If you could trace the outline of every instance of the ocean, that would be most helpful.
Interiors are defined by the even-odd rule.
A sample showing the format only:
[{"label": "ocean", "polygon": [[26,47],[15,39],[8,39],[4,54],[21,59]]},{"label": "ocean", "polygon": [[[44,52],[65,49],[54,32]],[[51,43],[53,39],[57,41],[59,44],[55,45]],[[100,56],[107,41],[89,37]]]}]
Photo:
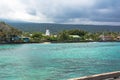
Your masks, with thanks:
[{"label": "ocean", "polygon": [[120,69],[120,43],[118,42],[89,42],[87,43],[61,43],[41,44],[8,44],[0,45],[0,80],[66,80],[70,78],[74,78],[79,77],[96,74],[102,73],[115,71],[119,71]]}]

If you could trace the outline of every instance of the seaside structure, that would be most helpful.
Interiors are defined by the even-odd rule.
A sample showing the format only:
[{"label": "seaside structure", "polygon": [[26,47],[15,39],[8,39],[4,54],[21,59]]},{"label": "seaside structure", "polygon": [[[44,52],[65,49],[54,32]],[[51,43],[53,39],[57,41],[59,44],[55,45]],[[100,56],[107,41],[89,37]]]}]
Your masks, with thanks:
[{"label": "seaside structure", "polygon": [[46,33],[45,34],[46,36],[50,36],[50,32],[49,29],[46,29]]},{"label": "seaside structure", "polygon": [[31,40],[29,38],[25,37],[22,38],[23,42],[29,42]]},{"label": "seaside structure", "polygon": [[117,36],[117,40],[120,40],[120,36]]},{"label": "seaside structure", "polygon": [[78,35],[68,35],[72,38],[73,38],[74,41],[78,41],[82,38]]},{"label": "seaside structure", "polygon": [[111,36],[100,35],[99,39],[100,38],[102,41],[111,41],[115,39]]},{"label": "seaside structure", "polygon": [[78,78],[68,79],[69,80],[120,80],[120,71],[115,71],[117,72],[111,72],[107,73],[99,74],[88,76],[86,76]]},{"label": "seaside structure", "polygon": [[105,39],[104,35],[100,35],[99,37],[103,42]]},{"label": "seaside structure", "polygon": [[19,36],[15,35],[11,35],[6,38],[6,42],[10,43],[14,43],[15,41],[15,43],[24,42],[29,42],[31,40],[27,37]]},{"label": "seaside structure", "polygon": [[80,38],[80,36],[78,35],[68,35],[71,37],[76,38]]}]

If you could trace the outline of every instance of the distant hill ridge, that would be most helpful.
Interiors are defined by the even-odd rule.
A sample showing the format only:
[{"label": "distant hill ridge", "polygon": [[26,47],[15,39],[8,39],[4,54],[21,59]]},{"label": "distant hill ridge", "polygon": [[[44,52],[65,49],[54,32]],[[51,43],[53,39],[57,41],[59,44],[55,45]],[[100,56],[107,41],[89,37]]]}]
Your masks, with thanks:
[{"label": "distant hill ridge", "polygon": [[8,23],[13,26],[14,26],[14,27],[24,31],[31,32],[40,32],[38,31],[43,32],[45,32],[46,29],[49,29],[52,33],[56,33],[62,31],[63,30],[78,29],[84,30],[92,32],[98,32],[109,31],[116,32],[120,32],[120,26],[115,26],[101,25],[86,25],[72,24],[59,24],[45,23]]},{"label": "distant hill ridge", "polygon": [[11,34],[20,34],[22,32],[20,30],[7,24],[4,22],[0,22],[0,31],[4,33],[9,35],[9,34],[13,35]]}]

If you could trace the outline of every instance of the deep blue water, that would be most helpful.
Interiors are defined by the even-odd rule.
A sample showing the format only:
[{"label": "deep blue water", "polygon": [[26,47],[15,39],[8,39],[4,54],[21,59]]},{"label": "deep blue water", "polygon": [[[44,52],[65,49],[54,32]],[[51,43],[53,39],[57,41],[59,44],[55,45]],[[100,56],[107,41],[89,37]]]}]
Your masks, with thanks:
[{"label": "deep blue water", "polygon": [[106,43],[64,43],[58,44],[28,44],[0,45],[0,80],[66,80],[70,78],[78,77],[95,74],[107,72],[116,71],[120,70],[120,43],[116,42],[110,43],[112,42],[108,42]]}]

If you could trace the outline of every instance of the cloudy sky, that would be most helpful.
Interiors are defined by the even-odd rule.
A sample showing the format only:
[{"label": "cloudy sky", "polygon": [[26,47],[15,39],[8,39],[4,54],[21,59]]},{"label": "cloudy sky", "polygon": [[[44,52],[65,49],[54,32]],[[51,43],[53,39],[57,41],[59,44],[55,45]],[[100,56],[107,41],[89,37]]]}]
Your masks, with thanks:
[{"label": "cloudy sky", "polygon": [[0,19],[2,20],[19,21],[31,22],[48,23],[60,23],[77,24],[107,24],[116,25],[120,25],[120,0],[0,0]]}]

